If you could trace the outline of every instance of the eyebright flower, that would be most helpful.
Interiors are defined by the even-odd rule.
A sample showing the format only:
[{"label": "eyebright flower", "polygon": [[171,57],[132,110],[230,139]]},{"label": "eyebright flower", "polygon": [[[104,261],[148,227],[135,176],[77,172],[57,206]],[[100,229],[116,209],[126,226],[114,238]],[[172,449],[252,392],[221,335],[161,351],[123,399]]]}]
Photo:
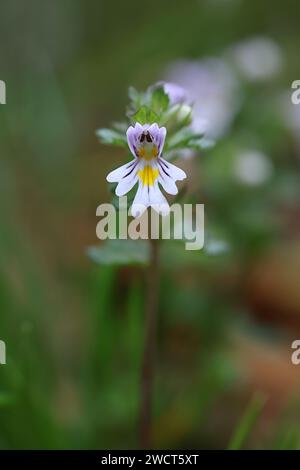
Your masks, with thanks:
[{"label": "eyebright flower", "polygon": [[134,127],[130,126],[127,131],[127,140],[130,150],[134,157],[134,160],[109,173],[107,177],[108,182],[118,183],[115,191],[117,196],[122,196],[126,194],[138,183],[138,189],[131,208],[131,215],[135,217],[139,216],[150,206],[163,215],[169,214],[169,206],[167,201],[159,189],[159,183],[167,193],[174,195],[179,193],[175,182],[186,178],[185,172],[161,157],[166,135],[166,127],[160,127],[155,123],[151,125],[147,124],[143,125],[136,123]]}]

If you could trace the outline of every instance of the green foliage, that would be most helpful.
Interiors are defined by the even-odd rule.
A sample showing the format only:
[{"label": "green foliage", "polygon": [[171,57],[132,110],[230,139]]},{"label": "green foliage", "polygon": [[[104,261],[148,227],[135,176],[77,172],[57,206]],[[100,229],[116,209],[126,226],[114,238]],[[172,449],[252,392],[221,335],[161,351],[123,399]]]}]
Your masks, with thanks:
[{"label": "green foliage", "polygon": [[139,92],[132,86],[130,86],[128,90],[128,95],[132,105],[133,109],[138,109],[142,106],[143,100],[143,94]]},{"label": "green foliage", "polygon": [[96,131],[96,134],[103,144],[113,145],[117,146],[126,147],[127,145],[126,135],[123,133],[116,131],[118,130],[110,129],[103,128]]},{"label": "green foliage", "polygon": [[134,122],[138,122],[142,125],[146,124],[150,124],[154,123],[158,121],[158,116],[152,109],[145,105],[144,105],[131,117]]},{"label": "green foliage", "polygon": [[[7,365],[0,365],[0,449],[134,449],[138,447],[139,376],[144,334],[144,297],[146,252],[135,254],[136,243],[127,250],[113,244],[107,252],[104,241],[91,250],[95,261],[85,255],[86,246],[95,243],[95,206],[108,198],[105,176],[114,166],[111,153],[94,138],[92,130],[123,115],[125,88],[132,82],[127,119],[98,134],[105,144],[116,145],[116,159],[128,158],[126,131],[134,116],[144,105],[156,114],[160,125],[167,126],[167,144],[178,157],[187,144],[197,156],[183,163],[190,180],[179,196],[190,202],[205,203],[205,234],[224,241],[231,250],[212,256],[209,246],[200,252],[186,252],[179,241],[162,244],[155,394],[153,432],[156,449],[226,449],[232,434],[231,448],[300,449],[298,384],[299,367],[290,364],[290,340],[299,334],[299,141],[288,128],[280,104],[283,92],[288,92],[291,81],[297,77],[300,2],[272,3],[256,0],[246,2],[202,2],[197,0],[168,2],[155,1],[145,8],[139,0],[92,3],[78,0],[55,2],[1,2],[0,35],[5,48],[5,65],[0,78],[7,82],[7,105],[1,105],[0,210],[0,339],[7,343]],[[213,148],[197,157],[198,150],[211,145],[204,137],[185,139],[193,112],[179,105],[172,106],[159,91],[151,108],[151,93],[139,92],[163,77],[168,63],[181,58],[227,57],[230,47],[243,39],[269,31],[281,44],[284,66],[281,74],[265,82],[249,84],[239,77],[242,93],[241,107],[231,127]],[[271,179],[259,185],[246,184],[237,177],[236,164],[239,151],[247,147],[264,150],[272,167]],[[266,414],[254,402],[244,414],[245,397],[266,388],[271,401]]]},{"label": "green foliage", "polygon": [[228,448],[228,450],[238,450],[242,449],[253,428],[262,412],[263,409],[266,403],[266,397],[261,394],[256,394],[251,401],[246,410],[240,422],[236,428],[230,441]]},{"label": "green foliage", "polygon": [[152,91],[150,99],[150,107],[159,117],[163,112],[167,111],[169,104],[169,98],[167,94],[164,91],[163,87],[157,87]]},{"label": "green foliage", "polygon": [[[131,122],[143,125],[156,123],[160,125],[162,121],[167,127],[167,132],[164,150],[168,159],[168,151],[187,149],[194,149],[198,150],[202,148],[202,140],[203,136],[194,132],[189,125],[191,121],[192,112],[192,108],[186,105],[187,112],[182,113],[184,105],[172,105],[168,96],[165,92],[163,86],[151,86],[143,93],[139,92],[133,87],[129,88],[128,93],[130,101],[129,106],[129,110],[127,114]],[[147,264],[148,258],[147,243],[142,241],[120,240],[110,240],[98,247],[91,247],[88,251],[90,258],[100,264],[122,265],[143,264]],[[126,146],[126,125],[122,122],[114,125],[114,129],[101,129],[97,131],[97,135],[103,143],[118,146]],[[113,196],[112,202],[118,212],[120,209],[118,196]],[[130,193],[126,203],[130,206],[134,196],[135,190],[133,189]],[[177,196],[176,201],[180,199],[185,192],[181,190]],[[115,189],[115,183],[111,187],[113,192]],[[123,207],[122,210],[129,209]]]},{"label": "green foliage", "polygon": [[167,143],[166,148],[168,150],[176,150],[180,149],[189,148],[199,150],[202,148],[202,142],[203,134],[197,134],[193,132],[187,128],[183,128],[170,137]]},{"label": "green foliage", "polygon": [[148,245],[146,241],[140,240],[125,240],[117,239],[115,240],[110,240],[98,247],[90,247],[88,250],[88,254],[92,260],[100,264],[117,265],[144,265],[148,263]]},{"label": "green foliage", "polygon": [[156,123],[167,127],[167,133],[164,151],[166,152],[174,150],[190,149],[199,150],[213,146],[213,142],[194,132],[190,127],[193,110],[190,106],[183,104],[172,105],[167,94],[165,92],[163,86],[152,86],[143,93],[138,91],[133,87],[129,87],[128,94],[130,100],[127,114],[129,121],[126,126],[125,122],[114,124],[114,129],[99,129],[96,133],[102,143],[111,145],[127,147],[126,135],[126,131],[130,123],[151,124]]}]

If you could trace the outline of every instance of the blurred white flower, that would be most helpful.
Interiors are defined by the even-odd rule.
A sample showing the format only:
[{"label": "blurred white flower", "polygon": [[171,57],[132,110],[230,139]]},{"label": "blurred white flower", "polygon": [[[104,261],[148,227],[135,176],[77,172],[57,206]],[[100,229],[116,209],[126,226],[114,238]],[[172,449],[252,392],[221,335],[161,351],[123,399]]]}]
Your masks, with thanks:
[{"label": "blurred white flower", "polygon": [[247,185],[252,186],[256,186],[264,183],[272,176],[273,168],[272,164],[269,158],[263,153],[257,150],[246,150],[241,152],[236,156],[234,164],[234,173],[236,178],[241,182]]},{"label": "blurred white flower", "polygon": [[283,55],[280,48],[271,38],[265,37],[254,37],[247,40],[243,41],[232,47],[231,52],[234,61],[237,68],[245,77],[251,81],[262,81],[267,80],[277,75],[281,70],[283,63]]},{"label": "blurred white flower", "polygon": [[190,102],[194,104],[193,113],[192,129],[196,132],[205,133],[208,138],[214,139],[223,135],[229,128],[239,106],[240,99],[240,95],[238,83],[230,67],[223,60],[215,58],[210,58],[197,61],[181,60],[172,64],[167,68],[165,76],[168,81],[176,83],[181,87],[186,90],[186,98],[188,103]]},{"label": "blurred white flower", "polygon": [[220,255],[229,252],[231,248],[229,243],[225,240],[219,239],[214,239],[210,238],[205,244],[204,248],[206,253],[212,256]]}]

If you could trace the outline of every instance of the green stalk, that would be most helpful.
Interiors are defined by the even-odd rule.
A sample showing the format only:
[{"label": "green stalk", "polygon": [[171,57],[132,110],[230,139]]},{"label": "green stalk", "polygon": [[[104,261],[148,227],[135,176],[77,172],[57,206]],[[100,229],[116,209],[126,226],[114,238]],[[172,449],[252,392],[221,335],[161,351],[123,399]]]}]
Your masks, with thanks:
[{"label": "green stalk", "polygon": [[265,405],[266,401],[266,397],[261,394],[255,394],[248,406],[240,422],[236,428],[231,438],[228,448],[228,450],[240,450],[243,446],[251,432],[255,424]]},{"label": "green stalk", "polygon": [[149,239],[150,257],[150,263],[148,269],[148,274],[146,295],[145,318],[145,334],[144,349],[141,376],[141,398],[140,421],[140,447],[147,450],[151,445],[151,426],[153,383],[155,367],[156,332],[158,297],[159,277],[159,245],[158,240],[153,240]]}]

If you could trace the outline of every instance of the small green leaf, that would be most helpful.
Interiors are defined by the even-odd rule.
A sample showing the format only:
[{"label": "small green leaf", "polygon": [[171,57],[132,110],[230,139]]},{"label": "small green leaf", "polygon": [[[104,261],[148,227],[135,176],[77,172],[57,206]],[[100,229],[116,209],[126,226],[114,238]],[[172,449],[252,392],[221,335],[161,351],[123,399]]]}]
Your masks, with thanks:
[{"label": "small green leaf", "polygon": [[109,265],[144,265],[148,263],[149,253],[148,244],[146,240],[121,240],[117,239],[115,240],[108,240],[100,246],[95,246],[88,248],[87,253],[92,260],[100,264]]},{"label": "small green leaf", "polygon": [[128,128],[128,123],[124,121],[120,121],[122,122],[113,122],[112,125],[114,129],[115,130],[123,135],[123,134],[125,135]]},{"label": "small green leaf", "polygon": [[116,130],[103,128],[102,129],[98,129],[96,132],[97,137],[101,140],[102,143],[111,145],[115,145],[125,147],[127,147],[127,144],[126,135]]},{"label": "small green leaf", "polygon": [[198,140],[198,144],[200,149],[208,149],[214,147],[215,143],[216,142],[212,139],[206,138],[204,137]]},{"label": "small green leaf", "polygon": [[162,117],[162,123],[165,124],[168,122],[172,123],[172,122],[176,121],[176,117],[181,107],[181,105],[180,104],[176,104],[167,109],[164,113]]},{"label": "small green leaf", "polygon": [[189,140],[185,146],[185,148],[188,148],[196,150],[208,149],[214,146],[215,144],[216,143],[212,140],[204,138],[195,138],[197,139],[193,139]]},{"label": "small green leaf", "polygon": [[160,122],[161,125],[165,125],[169,128],[175,129],[182,129],[182,128],[190,125],[192,121],[192,114],[193,110],[192,107],[186,104],[177,104],[167,108],[162,114]]},{"label": "small green leaf", "polygon": [[136,122],[138,122],[143,125],[146,124],[151,124],[155,122],[158,122],[158,118],[157,114],[148,107],[146,106],[142,106],[132,117],[132,119]]},{"label": "small green leaf", "polygon": [[137,91],[133,86],[130,86],[128,90],[128,94],[129,98],[132,102],[135,108],[139,108],[141,106],[142,98],[142,94]]},{"label": "small green leaf", "polygon": [[160,115],[160,114],[168,109],[169,103],[169,98],[162,87],[157,87],[159,88],[155,88],[151,95],[150,106],[151,108],[155,113]]},{"label": "small green leaf", "polygon": [[202,134],[198,134],[189,129],[181,129],[169,139],[168,146],[167,150],[172,150],[184,148],[193,148],[198,150],[202,148],[201,143],[203,136]]}]

